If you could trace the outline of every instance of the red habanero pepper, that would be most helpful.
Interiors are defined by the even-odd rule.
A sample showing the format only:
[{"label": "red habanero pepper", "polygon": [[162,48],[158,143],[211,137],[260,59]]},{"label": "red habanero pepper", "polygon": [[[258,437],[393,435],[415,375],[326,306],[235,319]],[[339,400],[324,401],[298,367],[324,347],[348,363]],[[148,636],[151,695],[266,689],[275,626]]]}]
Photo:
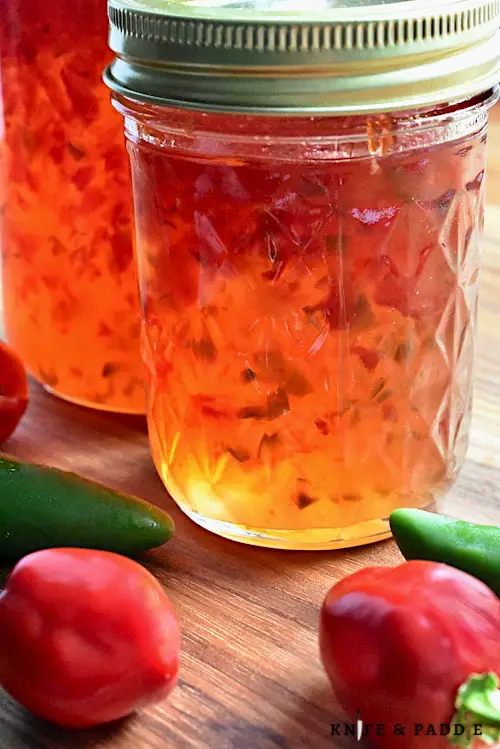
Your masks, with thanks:
[{"label": "red habanero pepper", "polygon": [[164,699],[176,684],[179,665],[180,631],[174,610],[160,583],[145,569],[132,560],[112,553],[81,549],[51,549],[34,553],[21,560],[13,570],[0,597],[0,684],[23,706],[40,717],[65,727],[82,728],[118,719],[145,705]]},{"label": "red habanero pepper", "polygon": [[[500,601],[488,587],[468,574],[442,564],[424,561],[411,561],[394,568],[366,568],[342,580],[329,591],[322,606],[320,621],[320,649],[322,661],[339,703],[354,720],[358,713],[368,732],[367,741],[379,749],[443,749],[455,745],[474,747],[485,746],[473,734],[489,738],[489,744],[500,745],[500,718],[500,691],[497,687],[500,673]],[[368,725],[383,725],[383,736],[370,731]]]},{"label": "red habanero pepper", "polygon": [[28,382],[24,367],[18,356],[6,345],[0,342],[0,444],[7,440],[13,432],[25,411],[28,403]]}]

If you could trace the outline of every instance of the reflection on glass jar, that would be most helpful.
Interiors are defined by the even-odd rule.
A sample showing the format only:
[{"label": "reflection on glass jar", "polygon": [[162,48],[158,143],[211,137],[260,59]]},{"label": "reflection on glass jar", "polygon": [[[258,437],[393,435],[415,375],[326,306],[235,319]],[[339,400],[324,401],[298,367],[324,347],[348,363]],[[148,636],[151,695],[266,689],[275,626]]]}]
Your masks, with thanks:
[{"label": "reflection on glass jar", "polygon": [[[386,91],[394,76],[391,70],[370,88],[373,100],[361,98],[353,86],[319,99],[325,104],[321,112],[299,75],[282,85],[290,71],[278,67],[273,84],[278,96],[271,117],[265,109],[266,78],[251,80],[236,33],[223,37],[235,46],[226,77],[219,48],[209,50],[219,60],[218,80],[201,83],[186,49],[185,107],[168,105],[181,91],[175,66],[149,70],[148,36],[143,42],[141,63],[147,74],[127,60],[128,29],[136,26],[117,12],[112,41],[119,60],[106,72],[117,109],[124,115],[132,167],[140,283],[143,308],[143,352],[148,378],[150,439],[155,462],[169,492],[191,519],[216,532],[241,541],[285,548],[332,548],[375,540],[388,534],[387,516],[396,506],[429,507],[453,482],[466,454],[471,407],[472,373],[483,207],[487,113],[497,94],[489,90],[460,102],[411,107],[401,101],[401,87]],[[246,34],[259,41],[258,55],[293,37],[276,34],[271,43]],[[394,113],[377,111],[376,95],[394,97]],[[360,23],[359,43],[370,60],[370,32]],[[353,50],[347,31],[338,44],[346,56]],[[292,117],[293,92],[300,89],[307,105],[302,113],[300,96]],[[297,49],[288,41],[280,51],[289,63]],[[164,30],[164,61],[172,51]],[[214,35],[198,33],[208,47]],[[336,85],[339,79],[325,78],[323,86]],[[312,31],[308,41],[318,54]],[[389,25],[384,40],[396,31]]]},{"label": "reflection on glass jar", "polygon": [[60,0],[49,5],[33,0],[3,0],[0,33],[1,70],[5,132],[0,142],[2,169],[0,234],[3,254],[4,309],[7,335],[32,374],[51,391],[76,402],[113,411],[144,412],[143,375],[139,352],[139,310],[131,233],[130,185],[120,119],[109,103],[109,95],[100,77],[108,58],[106,9],[101,0],[66,2]]}]

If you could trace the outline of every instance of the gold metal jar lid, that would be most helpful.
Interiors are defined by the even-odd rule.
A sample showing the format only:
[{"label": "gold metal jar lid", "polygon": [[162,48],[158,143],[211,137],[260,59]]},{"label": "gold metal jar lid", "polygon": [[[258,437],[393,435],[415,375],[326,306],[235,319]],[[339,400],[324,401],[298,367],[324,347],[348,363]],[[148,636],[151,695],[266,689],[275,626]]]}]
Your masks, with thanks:
[{"label": "gold metal jar lid", "polygon": [[495,85],[500,78],[500,0],[304,0],[109,0],[110,45],[117,57],[105,72],[105,80],[111,89],[134,99],[165,105],[214,111],[231,111],[270,114],[334,114],[395,111],[466,99]]}]

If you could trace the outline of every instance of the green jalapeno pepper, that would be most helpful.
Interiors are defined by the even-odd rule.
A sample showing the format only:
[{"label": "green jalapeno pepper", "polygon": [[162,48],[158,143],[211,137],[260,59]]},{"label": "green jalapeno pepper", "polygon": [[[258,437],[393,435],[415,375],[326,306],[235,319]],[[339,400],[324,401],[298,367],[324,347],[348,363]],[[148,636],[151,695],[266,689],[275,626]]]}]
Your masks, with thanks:
[{"label": "green jalapeno pepper", "polygon": [[135,497],[114,491],[102,485],[82,479],[75,474],[24,462],[0,455],[0,558],[15,559],[37,550],[54,547],[76,547],[103,550],[129,555],[162,545],[173,536],[174,524],[169,515],[160,509]]},{"label": "green jalapeno pepper", "polygon": [[390,526],[395,539],[404,557],[408,560],[424,560],[442,562],[466,572],[483,581],[498,595],[500,595],[500,527],[479,525],[416,509],[397,509],[390,514]]}]

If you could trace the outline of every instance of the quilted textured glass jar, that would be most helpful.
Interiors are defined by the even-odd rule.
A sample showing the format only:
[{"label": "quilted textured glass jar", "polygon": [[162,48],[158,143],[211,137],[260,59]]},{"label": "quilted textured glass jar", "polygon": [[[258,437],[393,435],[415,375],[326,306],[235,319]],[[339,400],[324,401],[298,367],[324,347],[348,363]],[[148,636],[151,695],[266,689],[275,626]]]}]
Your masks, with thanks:
[{"label": "quilted textured glass jar", "polygon": [[[262,106],[263,88],[241,102],[234,90],[220,89],[218,106],[206,104],[207,93],[197,92],[184,105],[159,96],[159,82],[150,78],[131,92],[121,59],[106,73],[124,118],[132,165],[139,267],[143,306],[143,352],[148,374],[150,440],[157,468],[172,496],[192,519],[215,532],[246,542],[289,548],[330,548],[375,540],[388,534],[387,515],[398,506],[427,507],[452,484],[466,452],[471,404],[473,354],[483,207],[487,112],[497,95],[487,86],[458,102],[436,101],[417,107],[395,91],[391,106],[350,94],[323,95],[324,107],[304,95],[304,111],[295,111],[283,90],[282,110]],[[111,13],[117,33],[133,27]]]}]

